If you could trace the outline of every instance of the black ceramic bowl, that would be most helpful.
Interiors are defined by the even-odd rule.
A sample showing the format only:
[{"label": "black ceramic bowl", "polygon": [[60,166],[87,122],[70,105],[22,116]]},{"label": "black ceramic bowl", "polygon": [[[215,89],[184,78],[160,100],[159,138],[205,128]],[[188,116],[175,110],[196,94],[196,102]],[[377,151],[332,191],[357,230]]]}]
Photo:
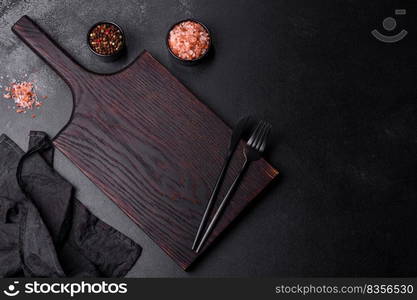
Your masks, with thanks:
[{"label": "black ceramic bowl", "polygon": [[[125,35],[121,27],[117,24],[113,22],[105,21],[95,23],[88,31],[87,36],[87,43],[89,48],[91,52],[97,56],[103,61],[104,61],[108,62],[113,61],[119,58],[125,53],[126,49],[126,42]],[[118,28],[118,29],[121,33],[122,37],[122,45],[120,49],[116,52],[112,54],[108,55],[104,55],[97,52],[93,49],[90,43],[90,34],[95,27],[102,24],[109,24],[114,26]]]},{"label": "black ceramic bowl", "polygon": [[[211,52],[212,44],[212,36],[208,28],[202,23],[196,20],[192,19],[188,19],[182,20],[172,25],[169,29],[166,36],[166,46],[169,52],[174,59],[179,62],[185,65],[192,65],[196,64],[200,62],[209,55],[210,50]],[[208,34],[209,38],[210,36],[209,45],[207,51],[201,56],[198,58],[191,60],[183,59],[174,54],[171,49],[169,45],[169,39],[171,30],[177,25],[187,21],[189,21],[194,22],[199,24],[205,29]]]}]

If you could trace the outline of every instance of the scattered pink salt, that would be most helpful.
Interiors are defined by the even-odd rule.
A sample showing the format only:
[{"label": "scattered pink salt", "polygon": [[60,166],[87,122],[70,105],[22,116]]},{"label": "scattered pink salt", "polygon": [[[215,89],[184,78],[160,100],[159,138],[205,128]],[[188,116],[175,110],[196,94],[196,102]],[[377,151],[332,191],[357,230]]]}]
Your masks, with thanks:
[{"label": "scattered pink salt", "polygon": [[[17,113],[26,113],[27,110],[31,110],[35,107],[40,107],[44,103],[38,101],[38,97],[35,91],[35,87],[33,83],[24,81],[22,82],[13,82],[10,87],[5,87],[6,94],[3,95],[4,98],[14,100],[15,106],[12,108],[15,109]],[[46,96],[42,97],[45,99]]]}]

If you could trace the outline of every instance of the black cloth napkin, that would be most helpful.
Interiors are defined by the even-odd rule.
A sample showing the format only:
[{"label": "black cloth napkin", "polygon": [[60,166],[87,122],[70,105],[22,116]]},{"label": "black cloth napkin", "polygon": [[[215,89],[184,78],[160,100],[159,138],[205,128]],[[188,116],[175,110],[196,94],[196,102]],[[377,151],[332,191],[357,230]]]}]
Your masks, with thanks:
[{"label": "black cloth napkin", "polygon": [[32,131],[30,135],[28,152],[26,153],[4,134],[0,136],[0,277],[91,277],[120,277],[125,275],[131,268],[141,254],[141,247],[125,236],[96,217],[80,202],[73,195],[73,186],[53,169],[53,161],[54,147],[46,133]]}]

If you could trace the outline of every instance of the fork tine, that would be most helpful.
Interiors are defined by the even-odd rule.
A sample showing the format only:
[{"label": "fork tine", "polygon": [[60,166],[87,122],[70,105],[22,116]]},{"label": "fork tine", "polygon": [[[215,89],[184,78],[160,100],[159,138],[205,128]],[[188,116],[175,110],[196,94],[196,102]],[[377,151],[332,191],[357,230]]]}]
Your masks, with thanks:
[{"label": "fork tine", "polygon": [[272,125],[268,124],[268,125],[267,129],[263,138],[263,140],[260,146],[259,150],[262,154],[264,152],[268,138],[269,135],[272,127]]},{"label": "fork tine", "polygon": [[265,134],[267,131],[269,125],[268,122],[265,121],[264,120],[262,129],[259,134],[255,144],[254,143],[254,147],[258,152],[263,141],[263,138]]},{"label": "fork tine", "polygon": [[262,122],[259,122],[256,127],[252,134],[247,142],[248,147],[249,146],[252,146],[257,136],[261,126]]},{"label": "fork tine", "polygon": [[258,135],[257,135],[255,140],[252,145],[252,147],[256,150],[259,144],[260,139],[261,140],[263,133],[265,130],[266,122],[264,121],[262,121],[262,126],[258,133]]},{"label": "fork tine", "polygon": [[255,149],[257,144],[258,143],[264,129],[265,125],[265,121],[261,121],[260,123],[260,127],[251,146]]}]

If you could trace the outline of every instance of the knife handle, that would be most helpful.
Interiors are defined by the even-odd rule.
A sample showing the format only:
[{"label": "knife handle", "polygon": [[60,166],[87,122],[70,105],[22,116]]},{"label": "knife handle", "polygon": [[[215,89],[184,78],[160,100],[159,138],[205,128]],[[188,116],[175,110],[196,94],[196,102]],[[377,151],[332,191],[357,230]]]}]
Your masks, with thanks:
[{"label": "knife handle", "polygon": [[232,153],[228,152],[228,153],[225,157],[223,164],[222,169],[218,177],[208,202],[202,218],[200,222],[199,227],[197,232],[192,246],[192,251],[193,249],[194,251],[198,244],[198,242],[205,226],[212,210],[217,195],[229,164],[232,156]]},{"label": "knife handle", "polygon": [[246,158],[245,161],[238,174],[229,189],[226,195],[222,201],[217,209],[202,238],[196,250],[195,251],[197,254],[201,250],[205,242],[206,241],[213,230],[218,221],[222,214],[226,206],[237,187],[241,179],[246,171],[249,164],[249,162]]}]

